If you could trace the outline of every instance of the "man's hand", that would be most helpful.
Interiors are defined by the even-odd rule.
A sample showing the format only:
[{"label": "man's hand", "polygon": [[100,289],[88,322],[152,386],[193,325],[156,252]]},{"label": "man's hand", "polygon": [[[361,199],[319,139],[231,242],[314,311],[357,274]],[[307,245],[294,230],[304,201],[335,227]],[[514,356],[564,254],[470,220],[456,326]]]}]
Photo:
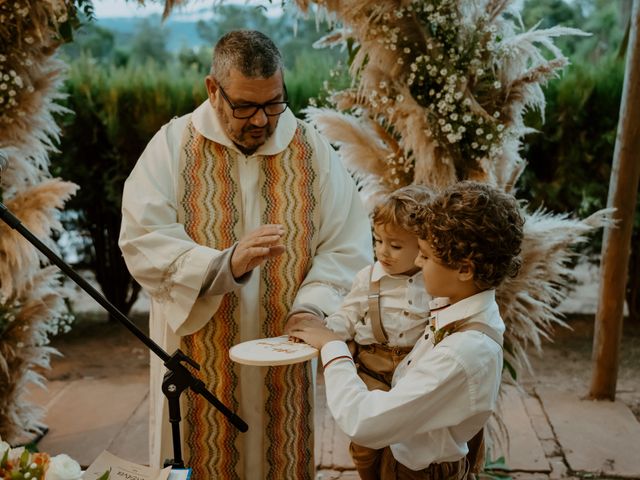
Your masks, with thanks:
[{"label": "man's hand", "polygon": [[289,335],[293,328],[301,328],[307,326],[324,326],[325,324],[323,319],[311,313],[307,312],[300,312],[294,314],[289,317],[284,327],[284,333]]},{"label": "man's hand", "polygon": [[231,260],[231,268],[234,278],[238,279],[251,270],[265,262],[269,258],[281,255],[285,250],[285,246],[279,243],[284,233],[283,225],[269,224],[260,227],[248,234],[239,241],[233,253]]}]

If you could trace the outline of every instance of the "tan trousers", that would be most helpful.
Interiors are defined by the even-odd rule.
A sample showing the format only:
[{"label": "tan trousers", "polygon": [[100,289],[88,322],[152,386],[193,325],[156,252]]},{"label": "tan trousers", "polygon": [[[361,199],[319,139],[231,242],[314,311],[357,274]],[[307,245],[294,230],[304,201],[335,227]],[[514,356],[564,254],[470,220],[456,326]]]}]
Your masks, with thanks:
[{"label": "tan trousers", "polygon": [[379,480],[465,480],[469,478],[469,469],[467,460],[464,458],[454,462],[433,463],[426,468],[418,471],[412,470],[398,462],[393,456],[389,446],[382,450]]},{"label": "tan trousers", "polygon": [[[381,390],[386,391],[390,390],[392,377],[396,367],[410,351],[412,347],[390,347],[378,344],[370,345],[357,345],[354,357],[360,378],[364,381],[369,390]],[[380,476],[382,449],[372,449],[351,442],[349,450],[361,480],[378,480]]]}]

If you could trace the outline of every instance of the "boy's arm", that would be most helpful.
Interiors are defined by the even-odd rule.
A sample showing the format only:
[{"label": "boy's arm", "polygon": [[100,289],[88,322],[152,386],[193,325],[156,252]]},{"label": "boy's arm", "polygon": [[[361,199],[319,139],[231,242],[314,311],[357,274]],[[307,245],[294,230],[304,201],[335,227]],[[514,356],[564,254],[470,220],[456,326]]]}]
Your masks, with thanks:
[{"label": "boy's arm", "polygon": [[355,335],[356,325],[364,320],[366,300],[368,293],[368,285],[369,271],[371,267],[367,267],[359,272],[354,280],[350,291],[345,297],[339,309],[325,319],[326,326],[340,337],[341,340],[352,340]]},{"label": "boy's arm", "polygon": [[[355,442],[373,448],[379,448],[411,439],[418,434],[454,426],[473,417],[480,427],[488,418],[496,404],[488,400],[491,395],[479,402],[472,402],[470,398],[470,382],[466,371],[456,360],[439,349],[437,353],[415,360],[422,363],[413,368],[388,392],[377,390],[369,391],[357,374],[353,363],[344,358],[349,353],[346,344],[339,342],[327,342],[321,350],[322,364],[327,366],[324,373],[328,406],[339,427]],[[496,379],[489,379],[487,383],[500,383],[499,371]]]}]

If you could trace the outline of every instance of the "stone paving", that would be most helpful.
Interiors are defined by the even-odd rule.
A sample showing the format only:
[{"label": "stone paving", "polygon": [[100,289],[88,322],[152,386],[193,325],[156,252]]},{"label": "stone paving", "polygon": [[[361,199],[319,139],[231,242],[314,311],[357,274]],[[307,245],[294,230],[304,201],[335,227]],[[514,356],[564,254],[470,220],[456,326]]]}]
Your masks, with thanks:
[{"label": "stone paving", "polygon": [[[537,387],[533,396],[506,386],[502,407],[502,417],[509,436],[509,447],[497,448],[494,458],[504,454],[511,478],[520,480],[590,478],[617,478],[640,479],[640,425],[626,405],[620,402],[596,402],[584,400],[550,387]],[[146,375],[134,375],[126,377],[98,379],[86,378],[70,381],[53,381],[48,384],[48,391],[36,388],[30,392],[34,401],[46,409],[45,422],[50,430],[38,443],[39,450],[53,454],[66,453],[86,467],[105,449],[127,460],[142,464],[148,464],[147,434],[148,400],[148,385]],[[358,478],[348,453],[348,440],[335,424],[326,406],[322,376],[319,375],[316,416],[316,460],[318,467],[318,480],[345,480]]]}]

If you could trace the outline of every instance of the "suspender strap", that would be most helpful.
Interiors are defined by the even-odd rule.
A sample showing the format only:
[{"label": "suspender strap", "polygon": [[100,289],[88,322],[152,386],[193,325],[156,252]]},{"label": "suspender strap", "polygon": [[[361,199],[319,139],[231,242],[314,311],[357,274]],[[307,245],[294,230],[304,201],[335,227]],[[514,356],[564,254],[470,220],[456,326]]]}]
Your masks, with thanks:
[{"label": "suspender strap", "polygon": [[[380,308],[380,280],[374,281],[370,275],[370,282],[368,299],[369,311],[369,315],[370,317],[372,330],[376,341],[382,344],[386,344],[388,340],[387,336],[381,321]],[[371,276],[373,273],[373,266],[371,269]]]},{"label": "suspender strap", "polygon": [[463,323],[459,328],[455,328],[452,333],[456,332],[460,332],[470,330],[475,330],[485,334],[503,348],[503,341],[502,336],[497,333],[494,329],[485,324],[477,322]]}]

